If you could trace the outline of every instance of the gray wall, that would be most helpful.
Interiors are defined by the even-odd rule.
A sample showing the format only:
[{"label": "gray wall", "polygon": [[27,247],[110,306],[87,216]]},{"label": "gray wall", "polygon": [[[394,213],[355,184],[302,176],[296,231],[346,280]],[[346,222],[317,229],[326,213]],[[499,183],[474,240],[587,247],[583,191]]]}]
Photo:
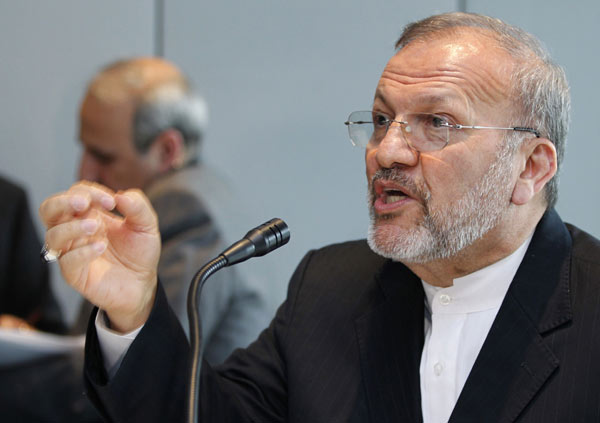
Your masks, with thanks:
[{"label": "gray wall", "polygon": [[[566,67],[573,87],[574,116],[559,208],[563,215],[599,236],[600,225],[593,216],[598,168],[591,163],[599,156],[592,100],[599,89],[591,78],[599,60],[593,43],[600,33],[596,25],[600,4],[591,1],[582,12],[566,4],[535,0],[528,6],[509,0],[500,4],[458,0],[394,1],[335,1],[309,0],[289,2],[271,0],[211,2],[156,0],[86,2],[62,0],[50,2],[0,0],[0,44],[2,93],[0,123],[3,133],[0,149],[0,171],[27,186],[35,210],[46,195],[68,188],[74,178],[79,149],[76,145],[76,109],[87,79],[104,63],[124,56],[161,52],[184,69],[211,106],[211,124],[204,151],[205,161],[221,173],[237,193],[230,200],[237,206],[237,217],[228,221],[227,231],[230,237],[241,237],[247,229],[275,215],[287,220],[292,232],[291,244],[269,256],[240,265],[248,275],[263,279],[273,294],[273,307],[282,300],[289,275],[306,250],[333,242],[364,237],[367,223],[363,153],[350,145],[343,122],[350,111],[369,108],[377,79],[387,59],[393,54],[393,44],[404,24],[432,13],[464,9],[494,14],[539,35]],[[56,277],[55,285],[71,317],[78,298]],[[577,181],[587,189],[577,188]]]}]

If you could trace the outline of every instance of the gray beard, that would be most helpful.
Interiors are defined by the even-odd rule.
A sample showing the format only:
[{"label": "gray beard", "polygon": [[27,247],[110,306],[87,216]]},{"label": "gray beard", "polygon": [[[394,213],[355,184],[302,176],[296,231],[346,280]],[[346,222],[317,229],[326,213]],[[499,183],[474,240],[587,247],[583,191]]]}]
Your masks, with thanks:
[{"label": "gray beard", "polygon": [[[479,239],[498,224],[509,206],[512,189],[510,183],[513,166],[511,159],[515,150],[513,145],[506,143],[499,150],[495,160],[477,184],[456,201],[433,209],[431,205],[431,195],[426,186],[418,186],[397,168],[380,170],[373,176],[369,197],[370,223],[367,240],[371,249],[381,256],[402,262],[418,264],[451,257]],[[380,178],[397,181],[407,187],[423,202],[423,218],[408,229],[384,227],[378,223],[388,217],[376,216],[373,205],[374,201],[373,181]]]}]

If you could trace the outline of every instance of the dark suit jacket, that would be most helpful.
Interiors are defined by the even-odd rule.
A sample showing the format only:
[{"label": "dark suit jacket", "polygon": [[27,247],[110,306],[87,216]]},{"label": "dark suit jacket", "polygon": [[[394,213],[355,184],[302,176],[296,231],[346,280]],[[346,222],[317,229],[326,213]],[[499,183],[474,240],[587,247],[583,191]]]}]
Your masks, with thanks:
[{"label": "dark suit jacket", "polygon": [[[40,330],[61,333],[66,331],[58,305],[51,291],[48,272],[49,266],[41,262],[39,254],[41,247],[31,216],[25,192],[19,187],[0,177],[0,281],[0,314],[7,313],[23,318]],[[98,415],[84,395],[81,371],[83,358],[78,355],[55,355],[38,358],[16,364],[0,365],[0,422],[47,422],[51,421],[70,422],[88,422],[99,421]]]},{"label": "dark suit jacket", "polygon": [[[423,343],[424,296],[420,280],[403,265],[374,255],[363,240],[331,246],[307,254],[292,277],[287,297],[271,324],[247,350],[238,350],[221,366],[214,368],[204,365],[200,395],[202,422],[417,422],[421,421],[419,366]],[[543,217],[453,411],[450,422],[599,422],[600,418],[600,242],[572,226],[565,226],[553,210]],[[118,373],[110,382],[106,381],[93,324],[88,337],[86,370],[90,393],[108,419],[115,421],[184,421],[187,345],[160,291],[151,317],[129,350]]]},{"label": "dark suit jacket", "polygon": [[0,195],[2,199],[0,203],[0,314],[10,314],[23,318],[40,330],[61,333],[66,330],[58,304],[53,295],[49,284],[48,265],[41,262],[39,254],[41,247],[30,213],[26,194],[21,188],[0,176]]}]

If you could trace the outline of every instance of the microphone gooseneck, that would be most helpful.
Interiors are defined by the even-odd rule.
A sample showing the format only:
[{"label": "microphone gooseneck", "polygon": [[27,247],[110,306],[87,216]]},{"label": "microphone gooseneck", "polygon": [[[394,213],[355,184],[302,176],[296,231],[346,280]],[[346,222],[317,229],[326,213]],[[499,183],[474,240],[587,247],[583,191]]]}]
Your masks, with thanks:
[{"label": "microphone gooseneck", "polygon": [[218,256],[204,265],[195,275],[189,288],[187,300],[187,310],[190,330],[191,352],[191,366],[188,390],[188,423],[197,423],[198,411],[198,396],[202,359],[201,347],[202,333],[200,323],[199,311],[201,290],[205,283],[212,274],[221,269],[254,257],[262,256],[286,244],[290,237],[290,232],[286,223],[279,218],[275,218],[251,230],[241,239],[226,249]]}]

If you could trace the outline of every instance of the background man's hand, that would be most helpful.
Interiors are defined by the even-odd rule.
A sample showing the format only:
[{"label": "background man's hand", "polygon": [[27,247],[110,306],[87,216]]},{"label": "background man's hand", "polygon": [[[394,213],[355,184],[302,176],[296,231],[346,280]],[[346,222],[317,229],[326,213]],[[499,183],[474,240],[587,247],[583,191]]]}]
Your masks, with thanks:
[{"label": "background man's hand", "polygon": [[[140,190],[132,190],[116,193],[98,184],[86,182],[79,182],[66,191],[47,198],[40,207],[39,213],[47,228],[46,241],[49,248],[60,251],[59,263],[65,280],[91,302],[106,311],[112,329],[121,332],[128,332],[140,326],[146,321],[152,307],[156,290],[157,268],[160,252],[160,238],[156,216],[148,200]],[[116,208],[120,216],[111,211]]]}]

